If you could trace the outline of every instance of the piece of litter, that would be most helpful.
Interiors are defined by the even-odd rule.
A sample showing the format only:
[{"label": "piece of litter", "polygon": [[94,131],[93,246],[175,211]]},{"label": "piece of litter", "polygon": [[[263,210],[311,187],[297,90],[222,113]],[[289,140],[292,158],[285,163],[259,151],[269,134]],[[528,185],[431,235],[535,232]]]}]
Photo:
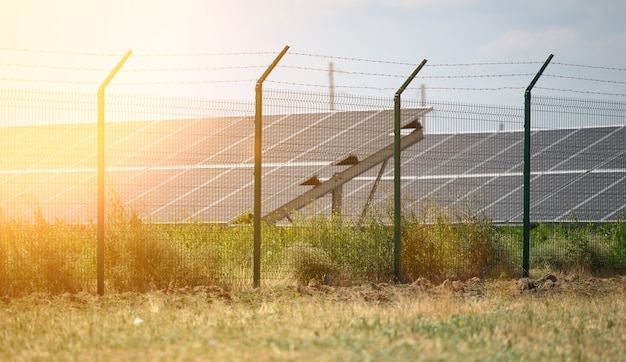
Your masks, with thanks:
[{"label": "piece of litter", "polygon": [[145,321],[143,320],[142,319],[137,317],[137,318],[134,319],[133,324],[137,326],[143,323]]}]

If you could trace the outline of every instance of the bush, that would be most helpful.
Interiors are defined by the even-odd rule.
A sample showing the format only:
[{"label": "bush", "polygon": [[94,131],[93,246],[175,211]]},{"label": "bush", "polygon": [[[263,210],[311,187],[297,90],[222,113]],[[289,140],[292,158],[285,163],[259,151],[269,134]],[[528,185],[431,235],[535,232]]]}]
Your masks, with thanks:
[{"label": "bush", "polygon": [[575,222],[552,225],[541,224],[533,230],[531,238],[531,260],[533,265],[567,272],[608,273],[623,272],[626,268],[625,250],[626,242],[626,235],[624,222],[620,222],[596,226],[591,224],[581,225]]},{"label": "bush", "polygon": [[35,208],[34,217],[34,222],[0,219],[0,271],[3,278],[0,288],[0,295],[9,295],[14,296],[34,292],[40,292],[57,294],[67,292],[75,292],[85,289],[84,280],[81,276],[81,271],[90,261],[82,255],[83,246],[89,241],[88,234],[89,226],[80,226],[68,225],[58,220],[54,223],[50,223],[43,218],[39,208]]},{"label": "bush", "polygon": [[186,286],[209,285],[216,283],[215,263],[210,262],[201,263],[199,254],[207,252],[207,244],[188,240],[201,236],[196,234],[187,234],[185,242],[171,238],[172,232],[168,233],[167,226],[155,224],[144,224],[135,212],[128,212],[122,203],[117,198],[112,204],[112,210],[108,216],[107,224],[109,233],[105,245],[106,282],[118,292],[127,291],[135,291],[140,292],[158,289],[164,289],[174,286]]},{"label": "bush", "polygon": [[465,280],[475,276],[482,277],[504,272],[508,274],[513,274],[512,264],[506,250],[498,245],[494,230],[491,224],[474,216],[471,212],[455,208],[444,209],[432,204],[425,208],[420,215],[408,213],[403,221],[402,260],[404,279],[415,280],[420,277],[426,277],[431,280],[440,282],[446,279],[460,279]]},{"label": "bush", "polygon": [[332,263],[329,255],[321,248],[308,245],[298,244],[289,248],[286,254],[289,267],[294,278],[298,283],[306,285],[312,278],[322,283],[327,275],[334,274],[337,270]]},{"label": "bush", "polygon": [[280,234],[281,244],[285,248],[296,246],[290,253],[303,246],[311,247],[322,252],[329,260],[330,265],[334,266],[333,274],[344,280],[390,281],[393,277],[393,229],[377,220],[370,220],[361,226],[337,216],[326,216],[322,215],[307,219],[296,219],[292,226],[287,228],[279,228],[281,233],[274,233],[271,238],[276,239],[275,235]]}]

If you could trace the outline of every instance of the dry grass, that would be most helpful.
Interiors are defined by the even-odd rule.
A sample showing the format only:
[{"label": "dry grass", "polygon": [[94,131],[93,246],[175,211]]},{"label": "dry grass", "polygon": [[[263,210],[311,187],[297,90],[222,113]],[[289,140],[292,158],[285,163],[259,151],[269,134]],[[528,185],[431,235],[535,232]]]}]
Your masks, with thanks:
[{"label": "dry grass", "polygon": [[[480,282],[457,292],[447,291],[443,286],[370,284],[351,288],[327,287],[294,287],[227,293],[217,288],[186,289],[139,294],[131,293],[112,295],[100,298],[84,293],[55,296],[37,294],[15,299],[5,298],[0,304],[0,360],[246,360],[263,361],[428,360],[620,360],[626,353],[626,320],[622,317],[626,312],[625,283],[622,278],[588,279],[524,293],[517,290],[517,280]],[[134,324],[136,317],[144,322]]]}]

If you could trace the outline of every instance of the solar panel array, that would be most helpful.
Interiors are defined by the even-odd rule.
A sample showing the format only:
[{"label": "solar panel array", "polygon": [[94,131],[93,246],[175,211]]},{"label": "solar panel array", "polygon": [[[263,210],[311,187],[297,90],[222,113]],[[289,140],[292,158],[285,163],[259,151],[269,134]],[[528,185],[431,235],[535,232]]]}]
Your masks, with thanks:
[{"label": "solar panel array", "polygon": [[[253,164],[254,116],[205,117],[106,123],[107,182],[109,191],[145,219],[152,222],[232,222],[251,210],[253,203]],[[520,123],[519,115],[501,117],[492,115],[490,121],[497,126],[489,131],[435,132],[437,123],[475,121],[476,115],[446,113],[435,104],[431,112],[414,104],[402,110],[402,124],[406,125],[417,119],[428,122],[424,139],[406,150],[402,156],[402,192],[404,206],[418,210],[426,204],[434,202],[444,206],[467,207],[495,222],[522,222],[523,132],[497,129],[498,120],[513,119]],[[96,214],[96,126],[92,123],[30,126],[3,126],[0,131],[0,180],[1,210],[6,218],[30,219],[37,212],[47,219],[79,223],[94,221]],[[626,125],[603,126],[560,129],[537,129],[532,132],[531,220],[536,221],[610,221],[623,220],[626,210]],[[263,214],[268,213],[311,188],[301,184],[314,176],[323,182],[347,167],[335,164],[350,155],[360,160],[393,143],[393,110],[388,107],[362,107],[357,110],[334,111],[301,109],[292,113],[274,112],[264,116],[263,155]],[[385,210],[393,196],[393,166],[390,162],[365,172],[343,186],[343,206],[347,217],[359,218],[366,202],[375,210]],[[301,210],[303,214],[331,213],[331,198],[330,194]],[[378,182],[372,201],[367,202],[377,178]]]}]

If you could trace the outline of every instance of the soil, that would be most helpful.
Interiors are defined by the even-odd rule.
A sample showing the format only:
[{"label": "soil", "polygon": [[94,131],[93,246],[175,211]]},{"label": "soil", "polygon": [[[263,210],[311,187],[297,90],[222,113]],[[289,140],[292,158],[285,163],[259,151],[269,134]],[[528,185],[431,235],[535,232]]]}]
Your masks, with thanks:
[{"label": "soil", "polygon": [[[282,298],[311,298],[320,297],[332,302],[361,302],[381,304],[392,302],[398,296],[414,297],[425,296],[444,296],[458,298],[481,298],[494,295],[507,296],[515,298],[528,296],[539,297],[563,293],[591,297],[618,292],[626,295],[626,276],[598,277],[588,276],[582,277],[577,274],[561,275],[546,273],[539,277],[508,279],[485,280],[475,277],[465,281],[448,279],[440,283],[434,283],[426,278],[420,278],[409,284],[375,283],[365,283],[348,286],[334,286],[312,281],[305,286],[296,284],[285,287],[263,287],[255,290],[239,291],[229,291],[219,287],[176,288],[152,292],[181,297],[181,307],[184,307],[184,295],[203,295],[208,302],[219,301],[225,304],[237,303],[250,304]],[[54,300],[63,300],[80,304],[85,303],[102,301],[98,296],[85,292],[75,294],[67,293],[55,296],[44,293],[37,293],[15,299],[27,300],[39,304],[47,304]],[[105,296],[118,299],[142,299],[140,293],[122,293]],[[0,304],[10,305],[16,300],[5,296],[0,298]]]},{"label": "soil", "polygon": [[306,286],[293,286],[288,288],[303,296],[314,296],[324,293],[329,300],[342,301],[360,300],[373,303],[383,303],[391,301],[396,295],[416,296],[420,295],[441,296],[451,296],[461,298],[481,298],[491,295],[503,295],[512,297],[541,296],[560,294],[588,296],[590,297],[619,292],[626,294],[626,276],[600,277],[581,277],[577,274],[561,275],[546,273],[540,277],[513,279],[483,280],[477,277],[465,281],[448,279],[439,284],[434,283],[426,278],[419,278],[410,284],[369,283],[347,287],[335,287],[313,282]]}]

